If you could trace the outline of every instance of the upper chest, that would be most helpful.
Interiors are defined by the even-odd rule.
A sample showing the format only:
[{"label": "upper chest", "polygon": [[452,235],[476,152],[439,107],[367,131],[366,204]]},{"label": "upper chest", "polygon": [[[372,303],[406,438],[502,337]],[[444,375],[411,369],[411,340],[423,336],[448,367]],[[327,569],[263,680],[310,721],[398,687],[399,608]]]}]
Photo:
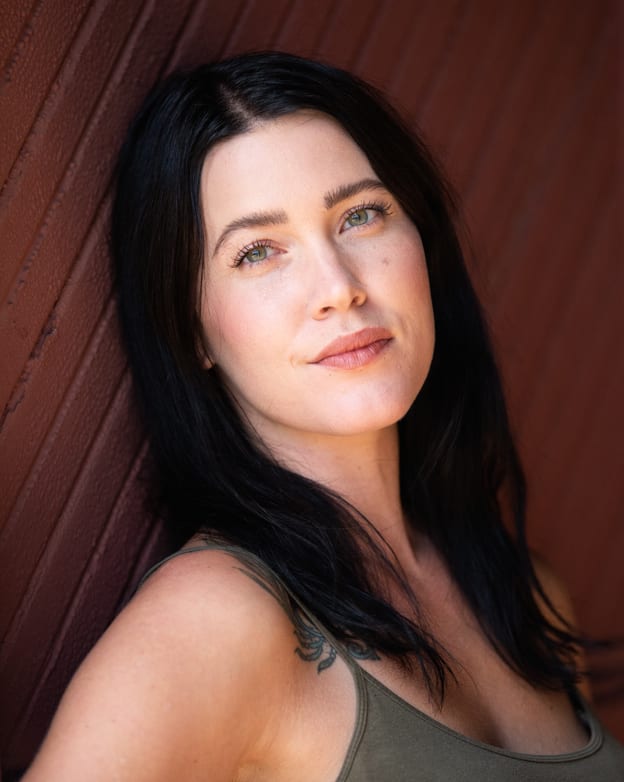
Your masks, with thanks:
[{"label": "upper chest", "polygon": [[[406,711],[410,709],[472,740],[522,753],[549,755],[579,750],[587,744],[588,737],[573,711],[567,695],[537,690],[514,672],[495,651],[454,585],[442,572],[437,572],[420,594],[429,629],[443,648],[453,674],[447,677],[447,691],[442,705],[438,706],[430,696],[418,667],[410,674],[389,659],[357,661],[359,665],[393,694]],[[292,711],[286,710],[283,723],[284,769],[294,762],[301,764],[297,778],[304,782],[312,782],[336,779],[347,755],[358,720],[359,699],[356,679],[350,667],[338,655],[332,664],[319,672],[319,657],[314,660],[301,659],[293,692]]]},{"label": "upper chest", "polygon": [[567,695],[534,687],[507,664],[498,653],[459,589],[438,557],[432,556],[418,572],[412,575],[412,587],[419,600],[422,621],[437,643],[449,666],[444,701],[439,705],[430,694],[418,669],[411,675],[388,659],[376,665],[365,661],[361,664],[368,672],[409,705],[462,735],[491,745],[529,754],[557,754],[576,750],[587,744],[587,732],[580,724]]}]

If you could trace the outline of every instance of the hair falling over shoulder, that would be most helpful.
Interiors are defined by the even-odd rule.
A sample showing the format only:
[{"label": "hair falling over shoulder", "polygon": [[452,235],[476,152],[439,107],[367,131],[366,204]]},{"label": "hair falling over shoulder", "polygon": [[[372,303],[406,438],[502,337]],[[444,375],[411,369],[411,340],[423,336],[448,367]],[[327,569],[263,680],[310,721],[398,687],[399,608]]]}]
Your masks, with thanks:
[{"label": "hair falling over shoulder", "polygon": [[[376,90],[342,70],[291,55],[269,52],[241,56],[170,76],[150,93],[132,126],[120,157],[112,230],[124,334],[160,478],[166,515],[180,543],[198,530],[255,553],[342,642],[359,641],[409,665],[419,665],[432,694],[441,700],[451,667],[442,650],[426,630],[394,609],[384,597],[383,582],[392,579],[402,588],[418,616],[418,601],[381,542],[357,511],[327,489],[277,464],[249,435],[235,404],[220,382],[218,372],[205,369],[197,302],[205,247],[199,180],[206,153],[218,142],[245,132],[255,123],[306,109],[332,116],[364,152],[382,183],[393,193],[421,235],[427,261],[436,330],[435,354],[426,384],[399,426],[402,501],[409,522],[432,541],[500,656],[530,682],[550,688],[572,688],[577,675],[573,661],[577,637],[549,622],[539,610],[534,594],[543,594],[532,568],[524,533],[525,483],[510,431],[502,389],[481,309],[470,282],[455,229],[453,197],[430,153]],[[376,561],[376,572],[362,563]],[[512,519],[512,534],[502,518]]]}]

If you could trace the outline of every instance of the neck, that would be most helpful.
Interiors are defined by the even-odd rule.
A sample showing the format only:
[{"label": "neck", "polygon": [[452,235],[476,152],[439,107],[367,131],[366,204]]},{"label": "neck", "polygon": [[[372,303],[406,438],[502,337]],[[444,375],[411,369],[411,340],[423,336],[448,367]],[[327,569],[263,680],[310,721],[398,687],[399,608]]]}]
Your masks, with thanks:
[{"label": "neck", "polygon": [[295,442],[283,440],[267,444],[274,457],[285,467],[315,481],[342,497],[362,514],[382,536],[401,561],[413,554],[400,498],[398,427],[394,425],[383,430],[350,437],[339,437],[311,435],[302,437]]}]

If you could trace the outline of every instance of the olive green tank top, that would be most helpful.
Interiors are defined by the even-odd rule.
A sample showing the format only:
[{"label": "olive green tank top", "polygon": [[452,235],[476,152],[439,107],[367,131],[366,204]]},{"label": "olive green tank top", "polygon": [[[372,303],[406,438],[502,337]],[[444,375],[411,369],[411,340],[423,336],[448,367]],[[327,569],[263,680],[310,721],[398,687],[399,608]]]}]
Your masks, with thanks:
[{"label": "olive green tank top", "polygon": [[577,713],[588,734],[588,743],[577,751],[556,755],[535,755],[513,752],[468,738],[430,717],[405,701],[358,665],[343,647],[264,563],[252,554],[237,547],[214,543],[180,550],[152,567],[142,579],[141,584],[159,567],[173,557],[200,550],[217,549],[228,552],[248,565],[253,562],[286,593],[307,619],[326,639],[346,663],[353,674],[357,696],[357,711],[355,727],[341,771],[336,782],[624,782],[624,747],[604,729],[579,695]]}]

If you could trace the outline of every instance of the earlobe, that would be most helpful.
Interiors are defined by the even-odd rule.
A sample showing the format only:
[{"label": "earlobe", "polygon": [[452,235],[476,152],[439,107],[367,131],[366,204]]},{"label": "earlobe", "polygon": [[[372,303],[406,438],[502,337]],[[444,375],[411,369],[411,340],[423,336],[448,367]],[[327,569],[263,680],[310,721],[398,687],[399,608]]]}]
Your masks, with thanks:
[{"label": "earlobe", "polygon": [[215,362],[210,358],[208,347],[205,336],[203,335],[197,338],[196,343],[196,348],[198,357],[202,365],[202,368],[209,372],[215,365]]},{"label": "earlobe", "polygon": [[208,371],[214,368],[216,362],[211,358],[204,344],[198,345],[197,356],[199,362],[204,370]]}]

